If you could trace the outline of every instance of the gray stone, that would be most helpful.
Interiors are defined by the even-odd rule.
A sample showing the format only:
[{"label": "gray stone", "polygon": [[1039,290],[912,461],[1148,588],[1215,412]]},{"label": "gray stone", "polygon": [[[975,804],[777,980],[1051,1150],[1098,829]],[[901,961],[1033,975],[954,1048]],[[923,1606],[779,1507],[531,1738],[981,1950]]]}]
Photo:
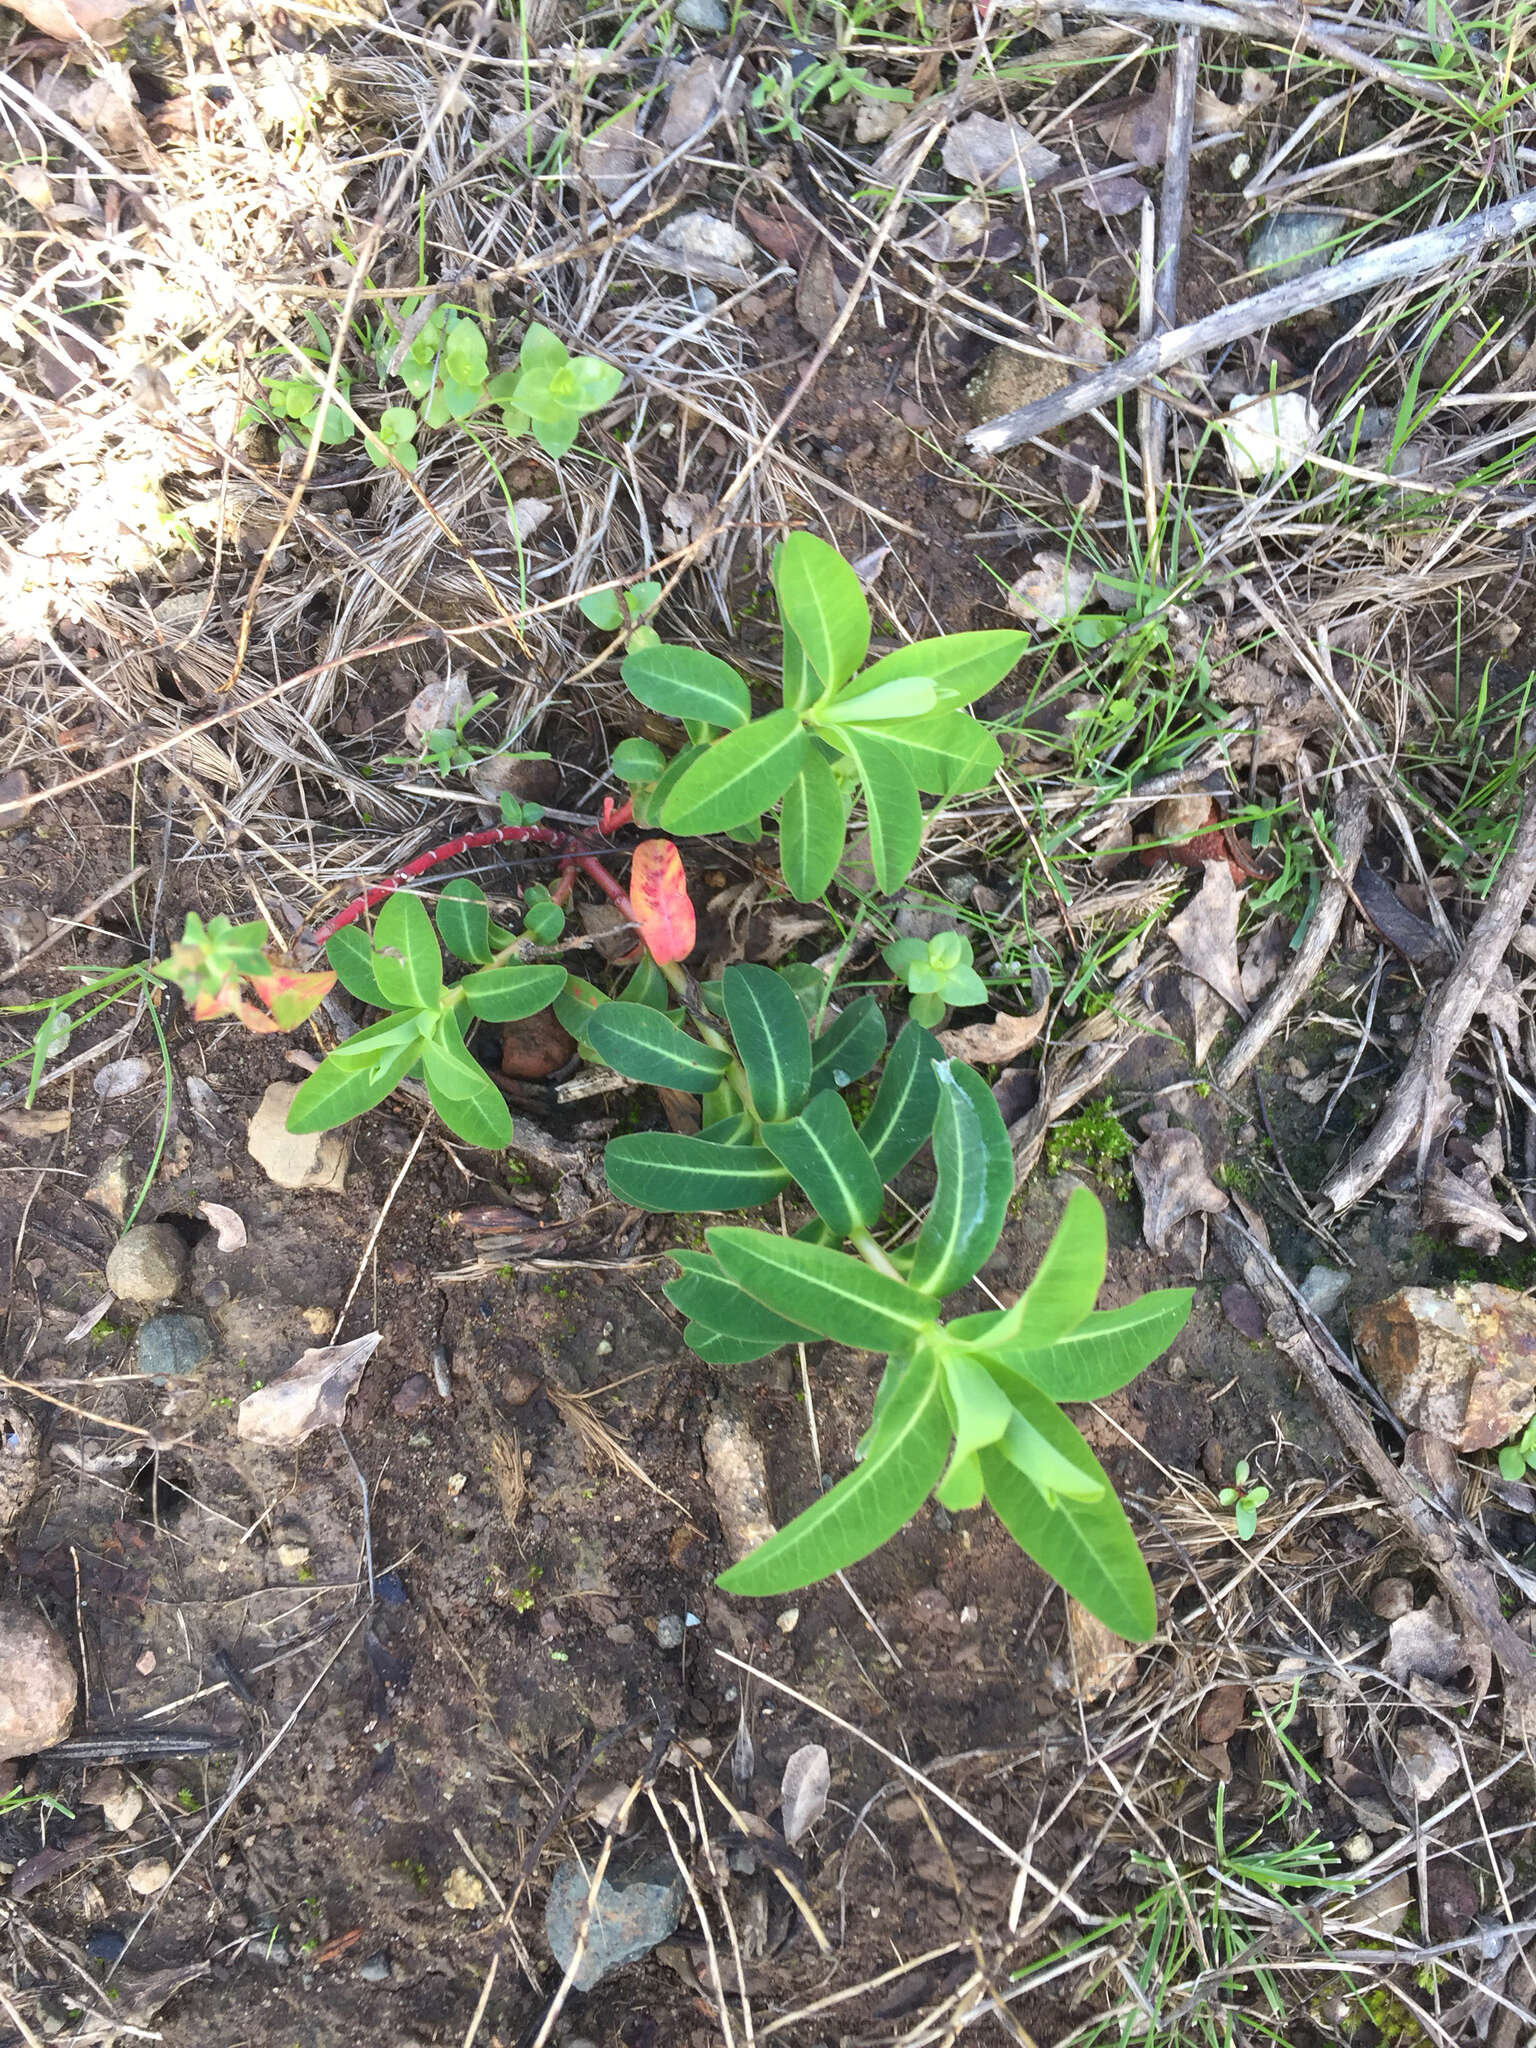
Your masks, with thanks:
[{"label": "gray stone", "polygon": [[1312,1313],[1322,1320],[1332,1314],[1343,1301],[1350,1285],[1350,1274],[1317,1263],[1310,1268],[1299,1288],[1300,1295]]},{"label": "gray stone", "polygon": [[1334,246],[1349,216],[1336,209],[1286,209],[1265,219],[1248,246],[1249,269],[1260,274],[1258,284],[1265,289],[1334,261]]},{"label": "gray stone", "polygon": [[[635,1864],[624,1872],[608,1874],[599,1885],[590,1916],[580,1962],[573,1979],[575,1989],[586,1991],[624,1964],[645,1955],[672,1934],[679,1924],[685,1892],[682,1878],[668,1859],[652,1858]],[[586,1913],[592,1873],[572,1859],[557,1867],[546,1905],[545,1930],[552,1954],[564,1972],[576,1954],[578,1932]]]},{"label": "gray stone", "polygon": [[364,1982],[379,1983],[390,1981],[392,1973],[389,1957],[385,1952],[379,1952],[362,1963],[359,1970],[359,1976]]},{"label": "gray stone", "polygon": [[209,1327],[199,1316],[171,1310],[152,1317],[141,1326],[138,1345],[138,1366],[141,1373],[158,1379],[195,1372],[213,1357],[214,1343]]},{"label": "gray stone", "polygon": [[62,1638],[36,1609],[22,1602],[0,1603],[0,1762],[42,1750],[65,1738],[70,1733],[77,1692],[76,1672]]},{"label": "gray stone", "polygon": [[675,21],[680,25],[707,34],[723,34],[728,26],[727,11],[721,0],[676,0],[673,12]]},{"label": "gray stone", "polygon": [[167,1301],[177,1292],[188,1266],[188,1247],[174,1227],[166,1223],[146,1223],[130,1227],[111,1252],[106,1263],[106,1281],[113,1294],[125,1302],[147,1304]]},{"label": "gray stone", "polygon": [[288,1132],[285,1122],[297,1091],[297,1084],[275,1083],[268,1087],[248,1128],[247,1148],[270,1180],[280,1187],[298,1190],[341,1193],[345,1184],[346,1142],[338,1132],[298,1135]]},{"label": "gray stone", "polygon": [[676,1614],[664,1614],[657,1619],[656,1639],[659,1647],[666,1651],[676,1650],[682,1645],[685,1632],[684,1617]]}]

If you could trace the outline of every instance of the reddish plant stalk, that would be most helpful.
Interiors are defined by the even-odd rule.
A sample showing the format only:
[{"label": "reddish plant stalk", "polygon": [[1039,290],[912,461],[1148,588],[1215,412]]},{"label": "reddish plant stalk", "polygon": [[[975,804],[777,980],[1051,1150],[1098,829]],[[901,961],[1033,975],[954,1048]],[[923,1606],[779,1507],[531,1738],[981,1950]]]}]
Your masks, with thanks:
[{"label": "reddish plant stalk", "polygon": [[463,834],[418,856],[379,883],[371,886],[315,931],[315,943],[321,946],[337,931],[353,923],[405,883],[466,852],[503,843],[527,843],[548,847],[552,853],[565,856],[562,865],[573,866],[588,876],[631,922],[635,917],[628,896],[595,855],[567,851],[571,835],[546,826],[505,826]]}]

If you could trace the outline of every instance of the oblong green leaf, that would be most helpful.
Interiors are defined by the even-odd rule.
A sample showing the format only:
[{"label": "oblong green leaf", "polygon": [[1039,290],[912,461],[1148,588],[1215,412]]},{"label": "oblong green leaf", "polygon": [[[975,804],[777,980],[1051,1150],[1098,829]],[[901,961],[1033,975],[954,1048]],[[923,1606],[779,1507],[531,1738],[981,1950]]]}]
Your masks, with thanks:
[{"label": "oblong green leaf", "polygon": [[922,1505],[940,1476],[950,1440],[949,1422],[936,1366],[914,1362],[908,1366],[884,1407],[879,1430],[863,1462],[780,1532],[721,1576],[717,1582],[727,1592],[752,1597],[787,1593],[854,1564],[897,1533]]},{"label": "oblong green leaf", "polygon": [[419,1042],[424,1024],[430,1024],[432,1014],[411,1010],[390,1013],[358,1031],[337,1046],[327,1058],[326,1065],[365,1067],[376,1065],[383,1058],[392,1057],[395,1050],[406,1043]]},{"label": "oblong green leaf", "polygon": [[381,1009],[389,1007],[373,971],[372,947],[366,933],[354,923],[332,933],[325,946],[326,959],[344,988],[362,1002]]},{"label": "oblong green leaf", "polygon": [[883,1199],[883,1183],[854,1126],[842,1096],[829,1090],[812,1096],[799,1116],[763,1126],[763,1143],[786,1166],[823,1221],[841,1238],[878,1221]]},{"label": "oblong green leaf", "polygon": [[743,726],[751,715],[750,697],[746,684],[727,663],[701,649],[683,646],[658,645],[627,653],[620,667],[623,680],[633,696],[648,708],[675,719],[695,719],[730,730]]},{"label": "oblong green leaf", "polygon": [[442,955],[428,912],[418,898],[398,889],[383,905],[374,924],[371,964],[375,980],[389,1007],[429,1008],[437,1002],[442,988]]},{"label": "oblong green leaf", "polygon": [[993,1324],[1001,1319],[995,1311],[946,1324],[946,1332],[962,1338],[1009,1371],[1021,1375],[1056,1402],[1087,1401],[1105,1398],[1128,1384],[1172,1343],[1186,1322],[1192,1306],[1193,1290],[1181,1288],[1156,1290],[1121,1308],[1091,1312],[1076,1327],[1049,1345],[1031,1346],[1026,1336],[994,1345],[986,1328],[974,1331],[965,1326]]},{"label": "oblong green leaf", "polygon": [[563,990],[567,977],[565,968],[552,964],[514,964],[483,970],[457,983],[472,1014],[488,1022],[510,1022],[526,1018],[551,1005]]},{"label": "oblong green leaf", "polygon": [[791,628],[784,626],[781,619],[783,634],[782,670],[782,695],[785,706],[800,712],[809,711],[826,693],[826,687],[811,666],[799,641]]},{"label": "oblong green leaf", "polygon": [[648,790],[638,790],[633,793],[634,817],[636,825],[645,828],[654,828],[660,825],[661,812],[674,787],[695,760],[701,758],[706,749],[703,745],[688,745],[681,749],[667,765],[659,780]]},{"label": "oblong green leaf", "polygon": [[755,1208],[789,1185],[789,1174],[770,1153],[759,1147],[715,1143],[708,1137],[664,1132],[630,1134],[610,1141],[604,1153],[604,1169],[614,1198],[653,1213],[700,1213]]},{"label": "oblong green leaf", "polygon": [[483,890],[468,877],[458,877],[447,883],[439,899],[436,915],[437,928],[443,943],[455,958],[472,965],[483,965],[493,957],[489,906]]},{"label": "oblong green leaf", "polygon": [[958,1061],[946,1060],[934,1068],[940,1094],[932,1133],[937,1174],[935,1193],[916,1242],[909,1277],[913,1286],[938,1297],[969,1282],[995,1247],[1014,1188],[1013,1152],[1003,1119],[989,1088],[979,1075]]},{"label": "oblong green leaf", "polygon": [[996,686],[1017,664],[1029,646],[1030,636],[1024,631],[994,630],[961,633],[917,642],[881,657],[859,676],[854,689],[860,693],[878,688],[891,680],[922,676],[934,682],[939,708],[955,711]]},{"label": "oblong green leaf", "polygon": [[902,1282],[875,1271],[858,1259],[823,1246],[742,1227],[718,1226],[706,1232],[706,1241],[728,1274],[754,1298],[782,1313],[792,1308],[795,1319],[831,1339],[857,1349],[879,1352],[907,1351],[922,1333],[934,1327],[932,1302]]},{"label": "oblong green leaf", "polygon": [[729,1054],[688,1035],[658,1012],[636,1003],[612,1003],[595,1014],[589,1023],[587,1043],[597,1058],[620,1074],[647,1084],[703,1094],[715,1087],[731,1063]]},{"label": "oblong green leaf", "polygon": [[885,1050],[887,1035],[885,1018],[875,997],[868,994],[856,998],[813,1039],[811,1085],[813,1093],[825,1088],[843,1088],[863,1077],[877,1064]]},{"label": "oblong green leaf", "polygon": [[436,1043],[428,1043],[423,1053],[423,1071],[429,1097],[441,1120],[458,1138],[482,1150],[503,1150],[511,1143],[512,1119],[507,1104],[487,1074],[476,1065],[475,1078],[465,1087],[466,1076],[459,1064]]},{"label": "oblong green leaf", "polygon": [[868,601],[854,571],[834,548],[804,531],[790,534],[775,550],[771,570],[782,622],[792,632],[824,689],[835,691],[855,674],[867,653],[871,630]]},{"label": "oblong green leaf", "polygon": [[770,1342],[776,1346],[794,1342],[818,1342],[815,1332],[762,1305],[731,1280],[717,1262],[702,1255],[692,1255],[681,1279],[665,1283],[663,1291],[669,1301],[685,1316],[727,1336]]},{"label": "oblong green leaf", "polygon": [[592,983],[568,973],[564,988],[554,1000],[553,1008],[558,1022],[581,1044],[585,1044],[587,1031],[595,1014],[609,1001]]},{"label": "oblong green leaf", "polygon": [[797,1114],[810,1091],[812,1055],[805,1015],[788,981],[770,968],[754,964],[728,965],[721,977],[721,993],[727,1021],[751,1094],[753,1107],[761,1122],[776,1122]]},{"label": "oblong green leaf", "polygon": [[1033,1349],[1054,1343],[1087,1318],[1102,1287],[1107,1267],[1107,1229],[1102,1204],[1084,1187],[1073,1189],[1062,1216],[1031,1283],[1019,1300],[1002,1315],[993,1336],[997,1344],[1027,1343]]},{"label": "oblong green leaf", "polygon": [[660,808],[660,822],[668,832],[699,835],[721,832],[756,821],[781,796],[802,765],[811,745],[795,711],[783,709],[731,732],[711,744],[681,773]]},{"label": "oblong green leaf", "polygon": [[1026,1383],[1017,1403],[1027,1422],[1067,1461],[1088,1479],[1100,1482],[1103,1490],[1091,1500],[1075,1500],[1059,1493],[1050,1497],[996,1447],[978,1454],[988,1500],[1020,1548],[1110,1629],[1132,1641],[1148,1641],[1156,1629],[1156,1603],[1151,1582],[1128,1521],[1102,1468],[1065,1415]]},{"label": "oblong green leaf", "polygon": [[839,730],[838,736],[857,766],[864,789],[871,862],[882,893],[894,893],[910,875],[921,847],[924,820],[916,782],[897,748],[880,735],[855,725]]},{"label": "oblong green leaf", "polygon": [[705,1362],[718,1365],[732,1365],[749,1363],[769,1355],[782,1347],[778,1342],[732,1336],[711,1329],[696,1322],[688,1322],[683,1333],[685,1343]]},{"label": "oblong green leaf", "polygon": [[860,1135],[884,1181],[888,1181],[908,1163],[932,1132],[940,1092],[934,1068],[944,1057],[936,1039],[922,1027],[909,1021],[898,1035],[888,1057],[874,1101],[860,1128]]},{"label": "oblong green leaf", "polygon": [[798,902],[818,902],[829,886],[844,848],[847,806],[832,769],[821,751],[809,747],[797,773],[783,794],[780,813],[779,856],[785,887]]},{"label": "oblong green leaf", "polygon": [[420,1056],[421,1042],[415,1037],[375,1064],[344,1066],[329,1058],[299,1086],[285,1123],[293,1134],[313,1134],[337,1128],[383,1102]]},{"label": "oblong green leaf", "polygon": [[871,689],[839,696],[821,711],[819,722],[837,725],[868,724],[918,719],[934,710],[936,702],[936,692],[933,683],[925,677],[916,676],[907,678],[892,678]]},{"label": "oblong green leaf", "polygon": [[1002,747],[994,734],[968,713],[945,710],[885,730],[882,735],[909,770],[919,791],[948,798],[983,788],[989,784],[1003,761]]}]

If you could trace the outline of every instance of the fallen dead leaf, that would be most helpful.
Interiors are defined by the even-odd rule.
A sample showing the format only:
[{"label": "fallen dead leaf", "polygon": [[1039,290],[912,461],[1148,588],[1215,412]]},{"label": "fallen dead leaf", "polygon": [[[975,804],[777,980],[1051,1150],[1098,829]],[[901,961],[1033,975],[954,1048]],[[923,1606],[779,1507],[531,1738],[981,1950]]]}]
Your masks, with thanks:
[{"label": "fallen dead leaf", "polygon": [[1133,1175],[1142,1193],[1144,1206],[1143,1233],[1150,1250],[1160,1254],[1169,1250],[1175,1230],[1188,1217],[1204,1213],[1221,1213],[1229,1207],[1229,1197],[1207,1175],[1199,1138],[1188,1129],[1171,1129],[1151,1134],[1137,1150],[1132,1163]]},{"label": "fallen dead leaf", "polygon": [[63,42],[73,42],[89,37],[104,45],[114,42],[122,25],[134,6],[121,4],[121,0],[11,0],[14,11],[42,34]]},{"label": "fallen dead leaf", "polygon": [[1241,899],[1225,859],[1204,862],[1205,879],[1199,891],[1166,928],[1186,968],[1208,985],[1244,1020],[1250,1013],[1243,994],[1237,956],[1236,936]]},{"label": "fallen dead leaf", "polygon": [[943,1031],[937,1035],[944,1054],[974,1064],[1007,1065],[1035,1044],[1050,1012],[1047,1005],[1025,1016],[999,1012],[989,1021]]},{"label": "fallen dead leaf", "polygon": [[1428,1724],[1402,1728],[1397,1735],[1397,1756],[1391,1774],[1391,1789],[1400,1797],[1422,1803],[1432,1799],[1461,1768],[1457,1753],[1444,1735]]},{"label": "fallen dead leaf", "polygon": [[1421,1221],[1427,1231],[1448,1230],[1455,1244],[1491,1257],[1497,1254],[1503,1237],[1524,1242],[1528,1232],[1509,1218],[1494,1196],[1491,1176],[1482,1162],[1469,1162],[1458,1175],[1441,1159],[1427,1176],[1421,1200]]},{"label": "fallen dead leaf", "polygon": [[1007,608],[1036,630],[1054,626],[1081,611],[1095,596],[1099,587],[1095,574],[1056,550],[1041,550],[1033,556],[1035,567],[1018,578],[1007,594]]},{"label": "fallen dead leaf", "polygon": [[1279,913],[1272,913],[1249,942],[1244,954],[1239,980],[1243,996],[1250,1005],[1257,1002],[1278,977],[1289,949],[1290,923]]},{"label": "fallen dead leaf", "polygon": [[1069,1595],[1068,1617],[1073,1687],[1079,1699],[1090,1701],[1105,1693],[1123,1691],[1136,1681],[1137,1650]]},{"label": "fallen dead leaf", "polygon": [[1060,167],[1061,159],[1056,153],[1037,141],[1022,124],[1012,119],[998,120],[976,111],[950,128],[942,150],[943,167],[954,176],[972,185],[998,192],[1019,192]]},{"label": "fallen dead leaf", "polygon": [[420,746],[429,732],[451,726],[457,717],[468,712],[473,700],[465,679],[454,671],[444,677],[427,684],[414,697],[404,713],[403,728],[406,740],[411,746]]},{"label": "fallen dead leaf", "polygon": [[203,1201],[200,1205],[203,1215],[215,1230],[217,1246],[221,1252],[229,1252],[245,1247],[248,1241],[247,1229],[243,1220],[237,1211],[225,1205]]},{"label": "fallen dead leaf", "polygon": [[1246,1717],[1249,1687],[1241,1682],[1230,1682],[1213,1688],[1204,1701],[1197,1716],[1196,1731],[1201,1742],[1209,1744],[1226,1744],[1240,1730]]},{"label": "fallen dead leaf", "polygon": [[830,1765],[827,1749],[817,1742],[797,1748],[786,1761],[781,1788],[782,1830],[786,1844],[792,1851],[804,1835],[824,1816],[830,1790]]},{"label": "fallen dead leaf", "polygon": [[347,1401],[382,1338],[376,1331],[344,1344],[307,1349],[284,1375],[255,1390],[239,1404],[238,1433],[240,1440],[276,1449],[290,1449],[321,1428],[339,1426],[344,1419]]},{"label": "fallen dead leaf", "polygon": [[744,104],[744,93],[739,84],[726,91],[727,66],[719,57],[703,55],[690,62],[673,88],[659,138],[663,150],[669,152],[696,139],[710,126],[718,113],[733,114]]},{"label": "fallen dead leaf", "polygon": [[11,1137],[22,1140],[54,1135],[69,1129],[73,1112],[66,1108],[48,1110],[12,1108],[0,1113],[0,1127]]},{"label": "fallen dead leaf", "polygon": [[151,1069],[148,1061],[139,1057],[132,1057],[108,1063],[97,1071],[92,1080],[93,1090],[103,1102],[112,1101],[133,1093],[149,1080]]},{"label": "fallen dead leaf", "polygon": [[1452,1624],[1448,1607],[1439,1596],[1432,1596],[1422,1608],[1412,1610],[1390,1623],[1388,1646],[1381,1659],[1381,1668],[1386,1676],[1406,1686],[1414,1677],[1424,1677],[1444,1685],[1466,1671],[1473,1660],[1470,1648]]}]

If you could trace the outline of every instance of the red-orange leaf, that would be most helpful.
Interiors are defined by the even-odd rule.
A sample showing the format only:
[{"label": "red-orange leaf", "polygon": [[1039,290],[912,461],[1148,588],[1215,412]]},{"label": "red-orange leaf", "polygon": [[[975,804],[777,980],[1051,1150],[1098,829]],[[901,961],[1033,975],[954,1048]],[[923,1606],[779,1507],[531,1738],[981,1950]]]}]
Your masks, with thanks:
[{"label": "red-orange leaf", "polygon": [[278,1029],[284,1031],[293,1030],[308,1018],[336,983],[336,974],[330,971],[301,972],[279,967],[264,975],[250,977],[253,990],[270,1011]]},{"label": "red-orange leaf", "polygon": [[670,840],[660,839],[641,843],[633,854],[629,888],[636,924],[655,961],[662,965],[684,959],[693,949],[696,938],[695,914],[688,893],[682,861],[676,846]]}]

